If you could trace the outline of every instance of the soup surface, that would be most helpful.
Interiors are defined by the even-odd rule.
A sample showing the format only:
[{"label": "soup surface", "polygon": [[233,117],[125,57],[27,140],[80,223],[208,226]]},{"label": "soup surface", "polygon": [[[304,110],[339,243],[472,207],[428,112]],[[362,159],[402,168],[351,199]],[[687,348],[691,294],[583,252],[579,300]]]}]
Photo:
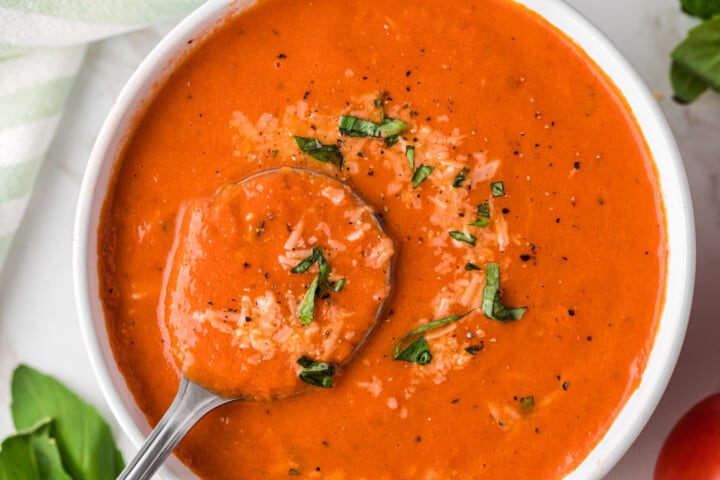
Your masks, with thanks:
[{"label": "soup surface", "polygon": [[[188,55],[157,93],[128,142],[103,213],[99,245],[102,296],[114,355],[139,406],[154,425],[173,400],[182,366],[173,353],[178,338],[164,334],[162,285],[181,209],[187,200],[211,196],[222,186],[283,165],[322,172],[351,186],[379,213],[395,252],[393,293],[377,329],[332,386],[281,401],[232,403],[204,417],[175,452],[201,478],[444,479],[559,478],[577,466],[602,436],[639,381],[653,337],[663,297],[666,254],[663,214],[650,155],[623,99],[583,52],[533,13],[507,0],[400,2],[325,0],[266,0],[228,22]],[[321,161],[315,151],[294,138],[310,139],[342,156],[344,162]],[[305,227],[300,239],[308,244],[325,229],[319,222]],[[282,270],[281,254],[270,251],[261,261]],[[413,329],[450,317],[435,328],[420,332]]]}]

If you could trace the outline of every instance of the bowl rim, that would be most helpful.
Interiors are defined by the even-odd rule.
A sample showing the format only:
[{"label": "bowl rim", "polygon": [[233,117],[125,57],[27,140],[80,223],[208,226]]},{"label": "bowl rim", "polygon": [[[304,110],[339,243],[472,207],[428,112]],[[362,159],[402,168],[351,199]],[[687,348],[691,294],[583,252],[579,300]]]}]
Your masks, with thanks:
[{"label": "bowl rim", "polygon": [[[653,161],[665,215],[666,242],[668,251],[664,301],[655,335],[639,385],[622,407],[601,439],[577,467],[564,478],[569,480],[599,478],[608,473],[636,439],[654,411],[669,381],[683,342],[690,312],[695,272],[695,240],[694,219],[689,186],[681,157],[671,131],[655,99],[633,68],[605,36],[576,10],[561,0],[511,0],[530,9],[570,39],[605,74],[628,105],[644,138]],[[109,178],[114,173],[118,160],[116,153],[129,134],[127,128],[146,103],[152,100],[155,87],[184,59],[188,40],[208,36],[225,18],[254,4],[254,0],[211,0],[201,6],[172,29],[153,49],[137,68],[119,94],[102,126],[92,150],[79,193],[73,236],[73,282],[80,329],[95,377],[114,417],[136,447],[144,440],[143,429],[149,431],[144,415],[140,414],[110,351],[102,308],[99,319],[92,311],[99,305],[97,270],[97,231],[100,212],[108,191]],[[195,478],[188,468],[175,459],[161,472],[173,479],[177,473]]]}]

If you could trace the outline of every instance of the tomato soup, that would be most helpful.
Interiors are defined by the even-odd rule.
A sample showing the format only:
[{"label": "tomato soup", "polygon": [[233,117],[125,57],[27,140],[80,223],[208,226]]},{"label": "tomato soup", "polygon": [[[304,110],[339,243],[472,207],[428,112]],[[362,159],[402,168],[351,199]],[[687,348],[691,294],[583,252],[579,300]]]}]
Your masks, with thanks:
[{"label": "tomato soup", "polygon": [[[640,381],[655,332],[664,295],[667,254],[663,213],[654,167],[644,140],[622,96],[581,50],[537,15],[508,0],[400,2],[325,0],[262,0],[193,47],[158,90],[129,137],[103,210],[99,242],[101,290],[109,336],[118,365],[149,423],[156,424],[172,401],[183,370],[222,389],[237,374],[245,317],[231,302],[246,297],[246,311],[275,300],[286,322],[296,322],[305,298],[315,298],[315,318],[297,333],[326,321],[325,299],[308,293],[320,267],[313,249],[321,246],[330,267],[326,291],[334,305],[367,318],[387,296],[382,277],[354,269],[393,258],[392,289],[375,329],[345,368],[308,386],[304,394],[267,402],[235,402],[206,415],[175,451],[200,478],[417,479],[561,478],[573,470],[599,441]],[[321,173],[357,193],[378,217],[378,229],[358,251],[330,245],[346,217],[311,213],[312,201],[287,202],[281,240],[259,251],[246,278],[241,256],[218,257],[253,285],[229,291],[218,268],[186,268],[186,279],[208,286],[197,298],[172,283],[174,254],[193,256],[175,243],[191,203],[205,213],[226,187],[284,166]],[[195,326],[212,339],[224,332],[240,332],[238,342],[187,350]],[[254,358],[253,375],[280,378],[270,367],[263,373],[263,356]],[[261,196],[243,216],[269,214]],[[223,246],[233,234],[217,223],[215,237]],[[291,272],[305,259],[316,265],[300,276]],[[279,284],[293,295],[265,297]],[[342,278],[348,278],[344,289],[330,291]],[[239,210],[253,203],[246,198],[237,202]],[[172,315],[185,330],[173,331]],[[294,366],[292,381],[307,365]],[[290,349],[288,363],[302,352]]]}]

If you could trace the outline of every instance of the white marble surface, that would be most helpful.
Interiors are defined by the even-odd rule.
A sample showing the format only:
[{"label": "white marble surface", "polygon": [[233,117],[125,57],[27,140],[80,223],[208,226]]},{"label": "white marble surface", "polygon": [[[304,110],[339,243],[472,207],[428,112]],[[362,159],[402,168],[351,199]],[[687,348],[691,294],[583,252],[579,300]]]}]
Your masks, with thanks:
[{"label": "white marble surface", "polygon": [[[109,419],[110,414],[93,377],[81,340],[73,301],[71,263],[72,226],[76,201],[85,164],[97,132],[116,95],[135,67],[169,27],[165,25],[93,45],[89,48],[85,64],[69,100],[61,126],[39,175],[35,192],[5,268],[0,274],[0,439],[13,432],[9,411],[9,384],[12,371],[20,361],[57,376],[90,401]],[[664,96],[660,103],[674,131],[685,161],[693,196],[697,229],[698,262],[696,290],[689,330],[677,367],[662,401],[645,429],[607,479],[651,478],[655,459],[664,438],[676,420],[693,404],[709,394],[720,390],[720,379],[716,367],[720,362],[720,349],[716,347],[720,339],[720,245],[720,95],[708,94],[691,107],[678,106],[669,99],[670,91],[667,76],[669,51],[693,22],[679,13],[678,0],[569,0],[609,37],[628,58],[652,90]],[[116,424],[111,421],[127,457],[133,449]]]}]

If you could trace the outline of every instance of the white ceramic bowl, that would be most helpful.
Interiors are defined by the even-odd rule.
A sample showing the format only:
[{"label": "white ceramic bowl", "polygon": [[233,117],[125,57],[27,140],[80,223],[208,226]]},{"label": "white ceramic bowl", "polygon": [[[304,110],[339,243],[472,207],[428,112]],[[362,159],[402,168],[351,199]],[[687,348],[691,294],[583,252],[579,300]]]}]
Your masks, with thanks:
[{"label": "white ceramic bowl", "polygon": [[[695,252],[693,214],[687,181],[680,156],[670,130],[653,97],[634,71],[608,40],[577,12],[560,0],[518,0],[562,31],[587,53],[612,80],[625,97],[644,135],[656,164],[665,209],[669,255],[667,267],[667,294],[655,340],[640,384],[602,439],[583,462],[566,478],[571,479],[599,478],[607,473],[635,440],[656,406],[669,380],[683,340],[689,313],[694,280]],[[155,85],[161,84],[181,58],[191,38],[195,46],[230,14],[239,13],[254,2],[247,0],[211,0],[185,19],[162,40],[139,67],[120,94],[102,128],[92,151],[80,193],[74,236],[74,285],[81,328],[92,365],[102,391],[120,425],[138,447],[150,430],[144,416],[135,404],[117,367],[108,341],[102,307],[98,293],[97,233],[101,208],[124,141],[128,138],[132,122],[152,97]],[[173,458],[163,471],[168,478],[194,478],[187,468]]]}]

